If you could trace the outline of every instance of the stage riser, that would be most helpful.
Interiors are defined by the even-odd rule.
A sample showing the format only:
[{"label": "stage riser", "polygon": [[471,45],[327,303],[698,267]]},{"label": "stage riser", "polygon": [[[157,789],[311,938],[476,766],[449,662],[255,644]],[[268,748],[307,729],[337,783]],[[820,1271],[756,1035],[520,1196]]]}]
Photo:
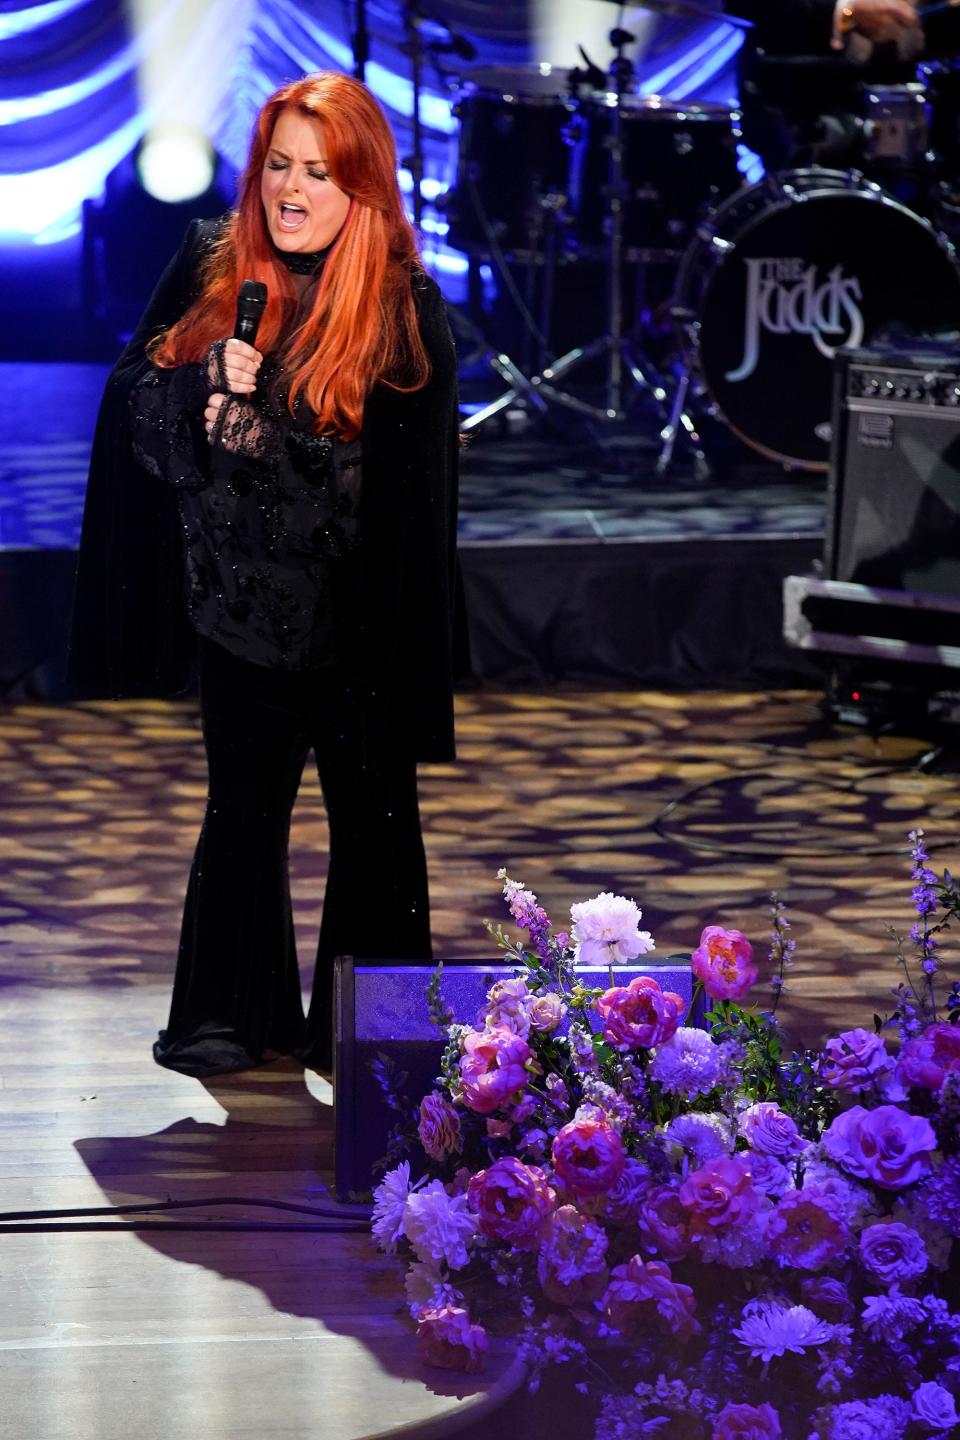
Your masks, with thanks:
[{"label": "stage riser", "polygon": [[782,581],[787,574],[808,572],[821,550],[813,539],[742,539],[735,537],[696,542],[563,544],[536,546],[464,547],[461,555],[469,615],[473,665],[478,677],[501,685],[536,686],[560,681],[692,688],[818,685],[823,674],[820,661],[785,646],[782,636]]},{"label": "stage riser", "polygon": [[[811,540],[726,539],[699,542],[551,544],[464,547],[461,554],[470,625],[473,671],[477,680],[520,686],[567,682],[694,688],[818,685],[823,667],[817,659],[786,648],[782,638],[782,579],[809,569],[820,550]],[[66,550],[0,551],[0,693],[5,699],[67,698],[64,676],[75,554]]]}]

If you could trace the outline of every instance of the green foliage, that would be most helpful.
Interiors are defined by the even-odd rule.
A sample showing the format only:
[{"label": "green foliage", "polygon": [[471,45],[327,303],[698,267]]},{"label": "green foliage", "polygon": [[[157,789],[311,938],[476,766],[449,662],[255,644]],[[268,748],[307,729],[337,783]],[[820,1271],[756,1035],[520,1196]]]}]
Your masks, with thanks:
[{"label": "green foliage", "polygon": [[446,1005],[442,996],[442,984],[443,962],[440,960],[428,984],[427,991],[427,1003],[430,1020],[435,1027],[445,1034],[455,1018],[453,1013]]}]

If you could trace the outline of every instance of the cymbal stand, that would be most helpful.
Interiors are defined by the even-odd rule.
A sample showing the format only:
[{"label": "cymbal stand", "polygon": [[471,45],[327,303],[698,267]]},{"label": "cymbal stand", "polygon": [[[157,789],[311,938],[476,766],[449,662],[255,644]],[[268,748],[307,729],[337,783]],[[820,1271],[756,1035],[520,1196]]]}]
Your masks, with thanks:
[{"label": "cymbal stand", "polygon": [[[615,103],[610,107],[608,213],[606,257],[607,267],[607,332],[586,345],[574,347],[531,380],[541,395],[556,403],[603,421],[617,421],[626,418],[625,383],[628,376],[636,389],[652,398],[661,422],[669,423],[666,382],[648,356],[642,353],[624,333],[623,312],[624,201],[626,193],[624,167],[623,96],[629,89],[634,71],[624,51],[636,38],[620,27],[611,30],[609,40],[616,53],[609,73]],[[596,407],[557,390],[553,382],[584,362],[604,355],[608,358],[603,407]]]},{"label": "cymbal stand", "polygon": [[424,171],[424,157],[421,114],[422,69],[425,46],[420,33],[424,18],[416,0],[406,0],[403,9],[403,22],[406,39],[400,50],[410,58],[412,90],[411,140],[412,144],[411,153],[401,159],[400,166],[410,174],[412,181],[412,202],[414,226],[418,231],[421,225],[423,208],[422,184]]},{"label": "cymbal stand", "polygon": [[[542,194],[527,218],[526,252],[527,258],[527,296],[521,295],[487,214],[477,184],[468,178],[466,186],[470,202],[483,230],[490,258],[525,324],[530,343],[536,346],[538,361],[543,366],[550,351],[548,331],[551,292],[557,259],[557,231],[562,225],[567,196]],[[532,410],[543,416],[548,413],[550,403],[561,405],[593,419],[596,408],[556,388],[541,385],[541,376],[551,374],[549,367],[533,377],[507,354],[490,346],[477,326],[464,315],[453,313],[453,325],[469,338],[476,348],[478,356],[506,382],[509,389],[462,421],[461,432],[470,433],[503,411],[514,408]],[[541,315],[539,324],[531,312],[533,271],[542,255]]]}]

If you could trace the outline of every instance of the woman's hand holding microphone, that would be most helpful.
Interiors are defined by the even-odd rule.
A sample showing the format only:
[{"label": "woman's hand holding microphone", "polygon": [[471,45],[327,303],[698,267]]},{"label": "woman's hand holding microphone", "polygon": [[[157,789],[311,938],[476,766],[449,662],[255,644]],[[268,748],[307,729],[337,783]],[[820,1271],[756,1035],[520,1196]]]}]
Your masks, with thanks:
[{"label": "woman's hand holding microphone", "polygon": [[233,396],[252,394],[256,388],[256,379],[264,356],[246,341],[231,337],[212,346],[206,361],[208,382],[213,386],[220,387],[209,395],[204,413],[205,430],[211,443],[217,443],[222,409]]}]

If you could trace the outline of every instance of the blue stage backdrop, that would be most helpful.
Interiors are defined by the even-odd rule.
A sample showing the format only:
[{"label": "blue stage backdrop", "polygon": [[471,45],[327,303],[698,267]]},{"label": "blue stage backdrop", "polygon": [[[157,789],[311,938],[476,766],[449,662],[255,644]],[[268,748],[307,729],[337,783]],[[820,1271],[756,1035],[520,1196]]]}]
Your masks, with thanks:
[{"label": "blue stage backdrop", "polygon": [[[0,273],[6,299],[0,337],[0,356],[45,355],[44,334],[57,332],[59,356],[84,343],[84,309],[89,299],[82,240],[83,202],[102,195],[108,178],[121,171],[145,133],[156,124],[186,117],[203,126],[221,156],[226,196],[245,152],[253,117],[262,101],[281,81],[310,70],[354,67],[350,41],[356,6],[341,0],[65,0],[7,0],[0,8]],[[639,92],[730,101],[734,91],[733,63],[741,35],[727,24],[660,19],[650,32],[637,70]],[[532,56],[527,0],[442,0],[419,7],[438,15],[476,46],[476,64],[514,66],[548,57]],[[369,0],[370,57],[366,77],[394,123],[401,155],[409,149],[412,92],[404,46],[403,7],[397,0]],[[426,63],[421,107],[426,151],[424,195],[430,201],[449,186],[456,158],[457,126],[450,104],[466,62],[448,54]],[[446,244],[446,220],[428,206],[424,221],[425,249],[438,277],[455,299],[467,260]],[[143,254],[145,292],[156,274],[155,259]],[[443,27],[428,21],[422,26],[427,40],[444,38]]]}]

